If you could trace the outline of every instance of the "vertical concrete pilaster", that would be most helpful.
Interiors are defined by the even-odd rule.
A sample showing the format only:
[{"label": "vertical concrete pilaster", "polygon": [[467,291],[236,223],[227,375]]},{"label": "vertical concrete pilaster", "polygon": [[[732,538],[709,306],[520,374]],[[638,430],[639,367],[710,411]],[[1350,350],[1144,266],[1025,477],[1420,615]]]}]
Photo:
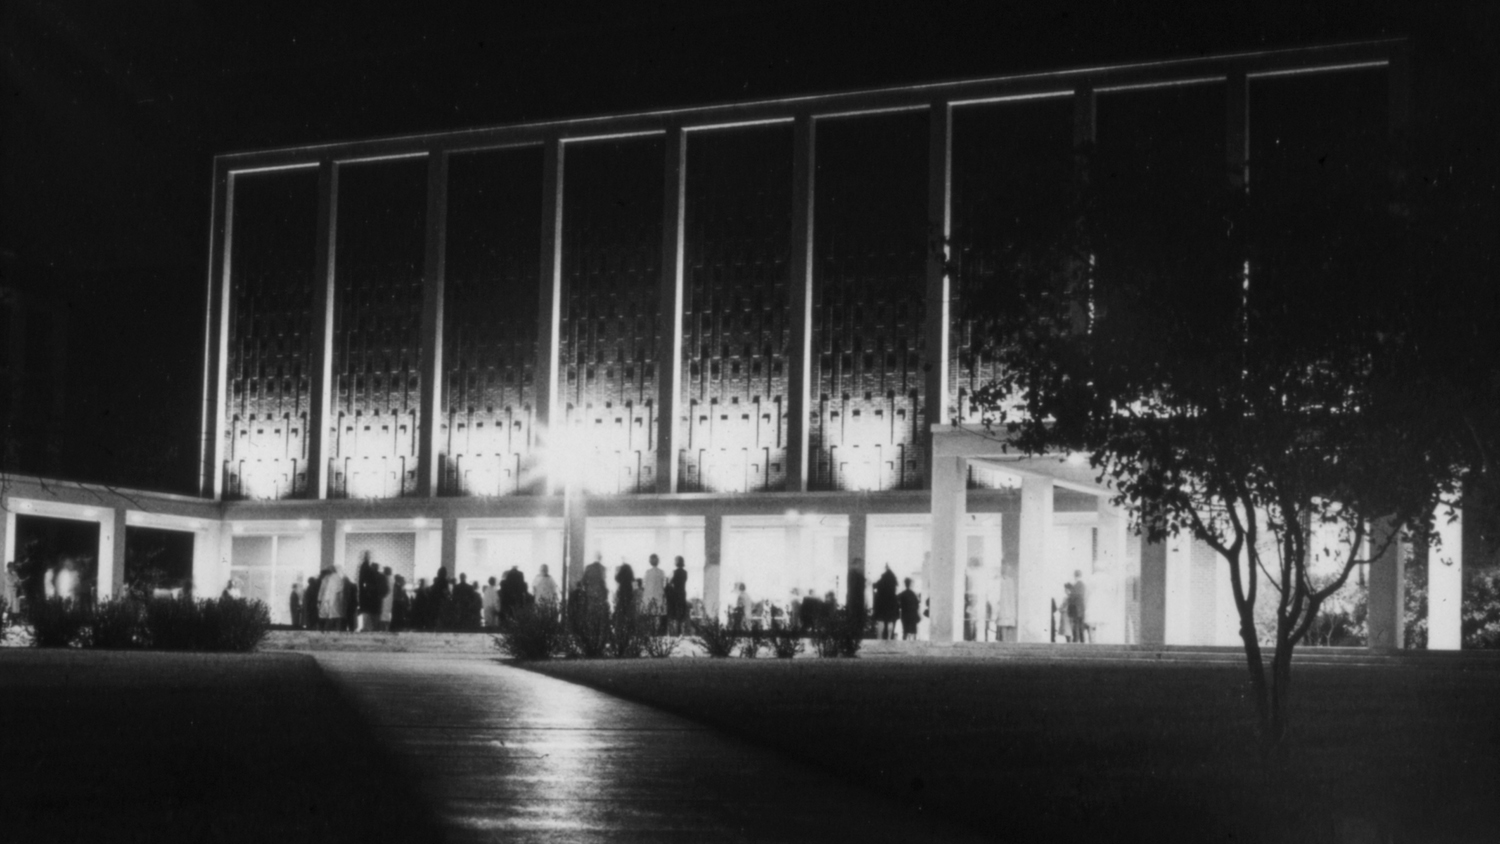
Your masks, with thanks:
[{"label": "vertical concrete pilaster", "polygon": [[218,500],[222,499],[224,475],[221,465],[224,459],[223,446],[226,427],[229,297],[234,180],[225,166],[216,163],[214,178],[208,288],[206,294],[204,383],[203,438],[200,449],[201,471],[200,490],[203,495]]},{"label": "vertical concrete pilaster", "polygon": [[1023,477],[1019,526],[1019,563],[1017,575],[1017,633],[1019,642],[1047,642],[1050,637],[1051,591],[1047,582],[1048,560],[1054,518],[1053,479],[1029,475]]},{"label": "vertical concrete pilaster", "polygon": [[336,287],[338,164],[325,158],[319,165],[318,205],[311,347],[314,357],[309,387],[310,406],[305,435],[308,446],[307,481],[307,497],[311,499],[328,499],[328,465],[332,456],[330,432],[332,405],[331,399]]},{"label": "vertical concrete pilaster", "polygon": [[[564,163],[564,146],[560,138],[550,138],[544,144],[541,243],[541,260],[537,346],[535,381],[537,426],[547,437],[554,423],[562,424],[558,409],[558,374],[560,363],[560,313],[562,298],[562,247]],[[544,480],[549,491],[562,489],[562,479],[549,477]],[[544,438],[543,447],[550,441]]]},{"label": "vertical concrete pilaster", "polygon": [[929,106],[928,228],[925,325],[926,369],[924,388],[923,436],[927,463],[926,472],[930,484],[934,473],[931,425],[945,423],[952,399],[949,388],[950,340],[952,293],[948,264],[951,231],[952,109],[946,101],[938,100]]},{"label": "vertical concrete pilaster", "polygon": [[702,595],[705,615],[710,618],[716,618],[720,615],[721,568],[723,537],[723,516],[715,514],[705,516],[704,531],[704,561]]},{"label": "vertical concrete pilaster", "polygon": [[444,370],[443,351],[447,217],[448,153],[439,149],[429,152],[426,215],[426,236],[423,281],[423,306],[421,328],[421,386],[418,455],[417,495],[421,497],[437,496],[440,488],[441,422]]},{"label": "vertical concrete pilaster", "polygon": [[809,478],[809,421],[812,369],[813,237],[816,156],[815,151],[815,123],[811,114],[801,113],[794,120],[793,192],[788,290],[790,294],[788,367],[786,489],[790,492],[806,492]]},{"label": "vertical concrete pilaster", "polygon": [[658,338],[656,475],[655,492],[669,494],[676,492],[678,468],[676,436],[679,410],[683,330],[686,157],[687,135],[680,127],[670,127],[666,134],[662,273],[661,278],[659,316],[661,328]]},{"label": "vertical concrete pilaster", "polygon": [[1368,611],[1369,649],[1400,649],[1404,643],[1404,541],[1399,535],[1399,528],[1388,519],[1380,519],[1373,524],[1369,541],[1372,555],[1368,581]]}]

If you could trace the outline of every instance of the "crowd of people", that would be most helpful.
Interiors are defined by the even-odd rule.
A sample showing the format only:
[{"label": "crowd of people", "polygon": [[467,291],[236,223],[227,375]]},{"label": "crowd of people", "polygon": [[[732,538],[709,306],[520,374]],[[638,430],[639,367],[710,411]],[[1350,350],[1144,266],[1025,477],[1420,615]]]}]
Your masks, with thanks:
[{"label": "crowd of people", "polygon": [[649,557],[647,570],[638,579],[631,564],[623,561],[615,570],[613,577],[616,586],[611,607],[606,568],[600,554],[584,568],[580,582],[575,586],[570,598],[586,612],[603,611],[647,616],[659,632],[680,634],[686,629],[689,613],[687,590],[688,577],[684,557],[676,556],[670,577],[662,570],[659,555],[652,553]]},{"label": "crowd of people", "polygon": [[360,632],[415,630],[467,630],[496,629],[520,608],[537,604],[556,606],[558,596],[557,586],[545,565],[530,586],[517,566],[482,585],[461,572],[454,580],[446,569],[440,568],[430,584],[425,577],[412,583],[388,566],[378,566],[367,551],[363,556],[355,579],[348,578],[336,567],[327,567],[317,576],[292,586],[287,600],[292,627],[314,630]]}]

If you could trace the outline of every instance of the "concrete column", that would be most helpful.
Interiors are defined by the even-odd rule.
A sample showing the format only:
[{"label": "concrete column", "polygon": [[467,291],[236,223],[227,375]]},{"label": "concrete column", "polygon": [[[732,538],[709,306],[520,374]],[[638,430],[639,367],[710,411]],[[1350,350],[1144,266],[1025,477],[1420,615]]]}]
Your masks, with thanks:
[{"label": "concrete column", "polygon": [[342,541],[342,532],[336,519],[329,518],[321,521],[320,526],[320,570],[340,565],[341,559],[339,547]]},{"label": "concrete column", "polygon": [[1450,504],[1439,506],[1435,518],[1438,542],[1428,550],[1428,650],[1459,650],[1462,646],[1463,565],[1465,553],[1462,511]]},{"label": "concrete column", "polygon": [[788,287],[791,299],[788,313],[790,341],[788,367],[786,489],[791,492],[806,491],[809,477],[809,439],[808,435],[812,373],[813,236],[815,183],[815,123],[810,113],[797,115],[794,124],[793,196]]},{"label": "concrete column", "polygon": [[1150,542],[1142,535],[1140,552],[1141,568],[1139,587],[1139,613],[1140,621],[1139,640],[1142,645],[1162,645],[1166,643],[1167,568],[1168,547],[1165,542]]},{"label": "concrete column", "polygon": [[997,625],[1004,630],[1001,641],[1012,642],[1017,641],[1017,593],[1020,552],[1020,510],[1016,509],[1005,509],[1002,513],[1001,536],[1001,570],[1002,574],[1000,604],[997,610]]},{"label": "concrete column", "polygon": [[560,582],[568,584],[569,588],[581,582],[584,570],[589,561],[587,557],[587,544],[588,534],[587,527],[588,511],[587,500],[583,495],[575,493],[569,506],[569,518],[565,520],[564,526],[567,548],[566,571]]},{"label": "concrete column", "polygon": [[1369,542],[1372,556],[1368,582],[1368,624],[1370,649],[1400,649],[1404,643],[1404,556],[1403,541],[1397,534],[1399,529],[1386,518],[1373,523]]},{"label": "concrete column", "polygon": [[1192,541],[1190,537],[1180,535],[1171,537],[1167,540],[1166,569],[1165,574],[1164,643],[1171,645],[1192,644],[1193,616],[1193,588]]},{"label": "concrete column", "polygon": [[949,240],[951,233],[952,114],[950,104],[940,100],[932,103],[929,109],[928,241],[925,326],[926,366],[923,426],[928,479],[933,478],[931,425],[945,423],[952,400],[949,377],[952,292],[948,272]]},{"label": "concrete column", "polygon": [[963,641],[964,565],[963,529],[966,522],[967,497],[967,460],[961,457],[944,456],[933,460],[931,483],[932,520],[928,569],[924,572],[930,604],[930,640],[939,644]]},{"label": "concrete column", "polygon": [[[560,312],[562,297],[562,246],[564,163],[564,146],[559,138],[551,138],[546,141],[544,148],[540,278],[537,353],[535,374],[536,408],[536,423],[545,436],[554,420],[561,424],[561,416],[558,410],[558,380],[560,360]],[[550,492],[561,489],[560,479],[548,477],[546,483]]]},{"label": "concrete column", "polygon": [[203,441],[200,448],[201,470],[200,489],[203,495],[218,500],[222,499],[224,474],[220,465],[224,461],[223,444],[226,427],[229,296],[234,179],[221,164],[216,166],[213,195],[209,278],[206,295],[204,382],[204,406],[202,410]]},{"label": "concrete column", "polygon": [[457,555],[459,540],[459,532],[458,519],[453,517],[445,517],[441,520],[440,535],[440,567],[446,570],[450,579],[456,579],[457,571]]},{"label": "concrete column", "polygon": [[194,531],[193,558],[191,572],[191,579],[195,591],[199,591],[220,578],[219,573],[229,570],[228,557],[224,547],[229,541],[229,531],[227,525],[220,523]]},{"label": "concrete column", "polygon": [[670,127],[666,134],[663,240],[663,254],[659,314],[661,329],[658,335],[656,476],[655,489],[657,493],[670,494],[676,491],[679,462],[677,458],[678,442],[676,437],[682,361],[686,162],[686,133],[679,127]]},{"label": "concrete column", "polygon": [[439,464],[442,453],[440,421],[445,374],[443,354],[448,167],[448,152],[435,150],[429,154],[426,214],[426,235],[423,282],[424,287],[421,332],[421,388],[418,451],[417,495],[421,497],[437,496],[440,488]]},{"label": "concrete column", "polygon": [[1053,495],[1055,486],[1050,478],[1029,475],[1023,477],[1019,526],[1019,553],[1017,579],[1017,632],[1019,642],[1049,642],[1051,589],[1047,579],[1049,549],[1054,519]]},{"label": "concrete column", "polygon": [[124,509],[113,509],[98,518],[99,530],[96,575],[96,596],[101,599],[119,593],[123,585],[124,571],[124,550],[126,522]]},{"label": "concrete column", "polygon": [[712,619],[720,615],[721,567],[723,536],[723,517],[715,513],[705,516],[704,531],[704,563],[702,592],[705,614]]},{"label": "concrete column", "polygon": [[868,577],[867,554],[868,516],[864,513],[854,513],[849,515],[849,523],[847,539],[847,559],[846,594],[843,600],[847,603],[852,596],[848,592],[847,585],[853,581],[856,573]]},{"label": "concrete column", "polygon": [[307,497],[311,499],[328,499],[328,463],[332,456],[329,430],[332,408],[331,398],[336,282],[338,165],[330,159],[319,164],[319,199],[317,225],[311,346],[314,358],[309,387],[310,404],[305,437],[308,446],[307,481]]},{"label": "concrete column", "polygon": [[4,504],[4,511],[0,515],[0,555],[0,564],[6,565],[15,561],[16,549],[16,516],[11,499],[0,499],[0,504]]},{"label": "concrete column", "polygon": [[1126,611],[1123,588],[1127,574],[1128,515],[1104,496],[1097,498],[1098,522],[1096,529],[1097,539],[1097,558],[1094,565],[1096,574],[1103,575],[1094,581],[1086,598],[1087,622],[1094,627],[1094,634],[1100,643],[1125,643]]}]

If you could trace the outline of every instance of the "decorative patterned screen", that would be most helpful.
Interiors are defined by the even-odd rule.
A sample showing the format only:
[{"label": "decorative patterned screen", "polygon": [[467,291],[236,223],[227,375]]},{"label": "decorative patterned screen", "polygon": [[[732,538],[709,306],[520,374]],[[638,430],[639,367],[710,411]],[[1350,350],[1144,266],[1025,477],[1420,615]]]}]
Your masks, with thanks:
[{"label": "decorative patterned screen", "polygon": [[664,175],[664,147],[660,137],[570,144],[566,149],[563,238],[563,285],[559,390],[562,421],[596,450],[586,488],[595,493],[653,492],[655,479],[656,397]]},{"label": "decorative patterned screen", "polygon": [[422,269],[425,244],[426,158],[342,165],[339,177],[334,343],[330,430],[329,497],[384,498],[415,493],[420,400]]},{"label": "decorative patterned screen", "polygon": [[809,488],[820,490],[868,490],[921,488],[923,481],[922,411],[927,213],[928,122],[926,112],[823,120],[818,123],[815,225],[812,387],[810,391]]},{"label": "decorative patterned screen", "polygon": [[318,176],[314,168],[235,177],[231,266],[224,445],[224,495],[229,498],[278,499],[300,495],[306,492],[307,430],[310,380],[315,360],[311,334],[315,263]]},{"label": "decorative patterned screen", "polygon": [[953,119],[952,166],[952,245],[950,251],[953,263],[949,382],[952,405],[945,410],[945,418],[977,423],[980,414],[968,403],[973,390],[997,376],[993,361],[984,355],[974,319],[965,313],[965,304],[996,295],[1006,283],[1005,266],[1040,236],[1038,230],[1054,219],[1056,200],[1062,196],[1073,176],[1073,101],[1071,96],[956,108]]},{"label": "decorative patterned screen", "polygon": [[535,478],[530,477],[536,408],[535,376],[539,295],[542,154],[540,146],[455,155],[450,158],[444,341],[445,378],[439,443],[440,491],[446,495],[503,495],[536,490]]},{"label": "decorative patterned screen", "polygon": [[680,447],[679,452],[679,491],[736,492],[785,488],[789,292],[787,286],[790,229],[792,133],[788,126],[697,133],[690,137],[687,159],[686,245]]}]

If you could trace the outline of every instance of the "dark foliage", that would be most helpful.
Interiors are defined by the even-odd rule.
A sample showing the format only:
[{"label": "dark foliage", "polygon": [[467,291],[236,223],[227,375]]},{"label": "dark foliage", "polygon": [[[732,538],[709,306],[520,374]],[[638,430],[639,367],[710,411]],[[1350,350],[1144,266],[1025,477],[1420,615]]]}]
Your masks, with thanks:
[{"label": "dark foliage", "polygon": [[568,650],[568,629],[554,604],[542,605],[530,604],[515,610],[509,617],[502,619],[501,634],[494,637],[495,645],[508,657],[519,660],[543,660],[566,654]]},{"label": "dark foliage", "polygon": [[91,621],[91,612],[88,606],[80,602],[57,597],[28,602],[27,620],[32,629],[33,643],[36,647],[69,647],[81,643]]},{"label": "dark foliage", "polygon": [[740,633],[740,628],[717,617],[705,617],[694,622],[692,640],[702,647],[707,655],[712,658],[724,658],[733,655]]}]

